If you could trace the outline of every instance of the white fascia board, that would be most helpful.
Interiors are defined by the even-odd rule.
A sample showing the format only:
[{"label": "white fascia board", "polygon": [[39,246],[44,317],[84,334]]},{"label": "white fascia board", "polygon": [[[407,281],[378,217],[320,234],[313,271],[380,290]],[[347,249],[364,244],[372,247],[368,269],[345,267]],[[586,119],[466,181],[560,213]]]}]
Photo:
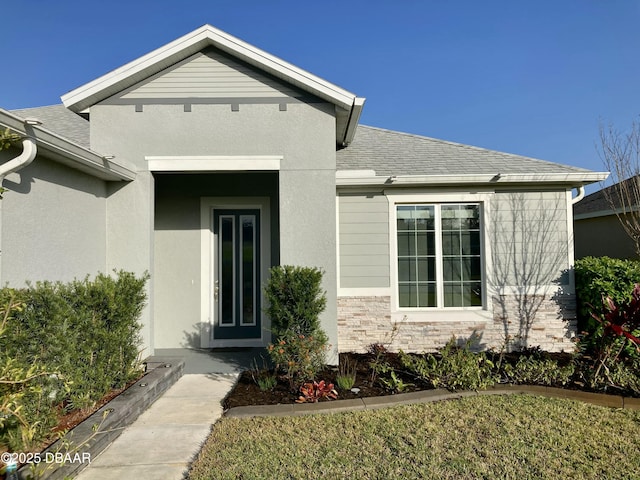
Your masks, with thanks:
[{"label": "white fascia board", "polygon": [[362,97],[356,97],[354,100],[353,105],[351,109],[350,114],[342,141],[342,145],[346,146],[348,145],[353,141],[359,121],[364,104],[366,99]]},{"label": "white fascia board", "polygon": [[115,161],[107,156],[96,153],[47,129],[37,125],[32,126],[33,134],[29,135],[24,128],[25,119],[0,108],[0,126],[8,128],[22,136],[30,136],[35,139],[39,151],[48,152],[54,160],[101,179],[109,181],[130,181],[136,178],[136,168],[119,161]]},{"label": "white fascia board", "polygon": [[398,186],[421,185],[454,185],[477,184],[490,184],[495,185],[515,183],[529,183],[533,184],[546,183],[577,185],[586,184],[604,180],[609,176],[607,172],[552,173],[548,174],[497,174],[441,175],[407,175],[377,176],[364,175],[360,176],[348,174],[349,170],[336,172],[336,182],[338,186],[354,186],[375,185]]},{"label": "white fascia board", "polygon": [[282,156],[248,156],[149,156],[145,157],[148,163],[149,171],[156,172],[203,172],[226,171],[279,171]]},{"label": "white fascia board", "polygon": [[159,64],[165,69],[167,60],[172,64],[210,45],[228,53],[295,85],[345,109],[350,110],[357,96],[293,65],[209,25],[204,26],[175,40],[66,94],[61,97],[63,104],[74,111],[82,110],[103,99],[100,94],[116,84],[121,84],[123,89],[128,87],[127,79],[147,69],[150,75],[158,72],[153,67]]}]

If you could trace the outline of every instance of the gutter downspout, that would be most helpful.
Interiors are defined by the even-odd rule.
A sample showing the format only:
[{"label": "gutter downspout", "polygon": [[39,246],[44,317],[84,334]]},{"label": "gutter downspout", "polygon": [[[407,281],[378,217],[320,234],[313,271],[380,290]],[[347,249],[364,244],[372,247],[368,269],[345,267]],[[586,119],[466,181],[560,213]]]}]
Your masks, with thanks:
[{"label": "gutter downspout", "polygon": [[572,205],[574,205],[576,204],[584,198],[585,194],[585,189],[583,185],[578,187],[577,188],[578,192],[576,197],[572,199]]},{"label": "gutter downspout", "polygon": [[37,152],[37,148],[35,140],[35,136],[33,130],[33,125],[38,125],[42,123],[34,119],[25,119],[24,124],[27,135],[22,141],[23,147],[23,152],[17,157],[1,165],[0,166],[0,186],[6,176],[19,170],[27,166],[35,159]]},{"label": "gutter downspout", "polygon": [[[19,156],[1,165],[0,166],[0,188],[6,176],[23,168],[32,163],[36,156],[37,150],[33,126],[42,124],[38,120],[29,118],[24,120],[25,131],[27,136],[22,139],[23,151]],[[6,284],[3,274],[2,265],[2,241],[3,219],[2,202],[0,199],[0,279]]]}]

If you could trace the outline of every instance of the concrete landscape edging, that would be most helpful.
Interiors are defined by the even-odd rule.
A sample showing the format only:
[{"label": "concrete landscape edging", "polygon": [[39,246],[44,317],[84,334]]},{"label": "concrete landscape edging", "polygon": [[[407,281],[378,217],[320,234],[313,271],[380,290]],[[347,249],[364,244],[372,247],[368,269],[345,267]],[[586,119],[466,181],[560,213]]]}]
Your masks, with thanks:
[{"label": "concrete landscape edging", "polygon": [[[121,434],[123,430],[133,422],[183,375],[185,361],[178,361],[174,358],[169,362],[161,362],[147,363],[147,373],[135,383],[67,433],[63,439],[57,441],[40,453],[41,468],[44,472],[40,479],[57,480],[75,476],[88,466],[86,459],[94,459]],[[18,472],[20,480],[31,478],[32,473],[29,465],[23,465]],[[61,463],[49,461],[60,457],[67,458],[69,453],[74,460]]]},{"label": "concrete landscape edging", "polygon": [[299,416],[313,414],[321,414],[363,410],[370,410],[401,405],[415,404],[458,399],[471,396],[523,394],[537,395],[549,397],[569,399],[606,407],[640,410],[640,398],[636,398],[552,387],[524,385],[498,385],[485,390],[452,392],[444,389],[427,390],[383,396],[331,401],[315,403],[266,405],[234,407],[224,412],[224,417],[245,418],[264,416]]}]

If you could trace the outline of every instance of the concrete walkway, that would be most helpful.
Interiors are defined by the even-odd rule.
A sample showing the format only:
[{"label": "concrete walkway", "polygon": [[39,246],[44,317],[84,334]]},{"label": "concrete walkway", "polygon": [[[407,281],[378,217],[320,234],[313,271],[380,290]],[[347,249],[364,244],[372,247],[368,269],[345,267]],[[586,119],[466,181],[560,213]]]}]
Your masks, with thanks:
[{"label": "concrete walkway", "polygon": [[139,480],[178,480],[184,478],[187,469],[209,434],[213,423],[222,415],[221,402],[239,378],[237,373],[226,374],[187,374],[182,377],[160,398],[116,439],[113,443],[96,458],[92,459],[90,466],[77,476],[77,480],[102,480],[114,478],[123,478]]},{"label": "concrete walkway", "polygon": [[212,424],[218,420],[223,412],[221,403],[236,382],[240,372],[250,367],[255,361],[262,362],[261,355],[265,354],[262,348],[186,349],[156,349],[156,355],[146,360],[151,363],[173,363],[184,360],[184,375],[155,402],[108,447],[95,458],[91,458],[91,464],[77,476],[77,480],[101,480],[115,478],[123,478],[139,480],[183,480],[188,467],[211,431]]}]

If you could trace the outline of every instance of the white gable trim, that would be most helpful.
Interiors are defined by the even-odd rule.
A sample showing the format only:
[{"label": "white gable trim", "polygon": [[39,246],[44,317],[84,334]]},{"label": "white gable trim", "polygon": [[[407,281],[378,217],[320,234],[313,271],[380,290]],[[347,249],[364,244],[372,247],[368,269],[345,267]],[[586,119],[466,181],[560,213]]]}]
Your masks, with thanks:
[{"label": "white gable trim", "polygon": [[178,172],[197,171],[201,172],[214,171],[279,171],[282,158],[282,156],[146,156],[149,171],[156,172]]},{"label": "white gable trim", "polygon": [[289,63],[209,25],[204,25],[198,29],[117,69],[65,94],[61,98],[66,107],[76,112],[84,111],[91,106],[153,75],[209,46],[213,46],[274,76],[322,99],[349,113],[348,125],[341,140],[346,143],[352,139],[365,98],[360,98],[345,90]]}]

